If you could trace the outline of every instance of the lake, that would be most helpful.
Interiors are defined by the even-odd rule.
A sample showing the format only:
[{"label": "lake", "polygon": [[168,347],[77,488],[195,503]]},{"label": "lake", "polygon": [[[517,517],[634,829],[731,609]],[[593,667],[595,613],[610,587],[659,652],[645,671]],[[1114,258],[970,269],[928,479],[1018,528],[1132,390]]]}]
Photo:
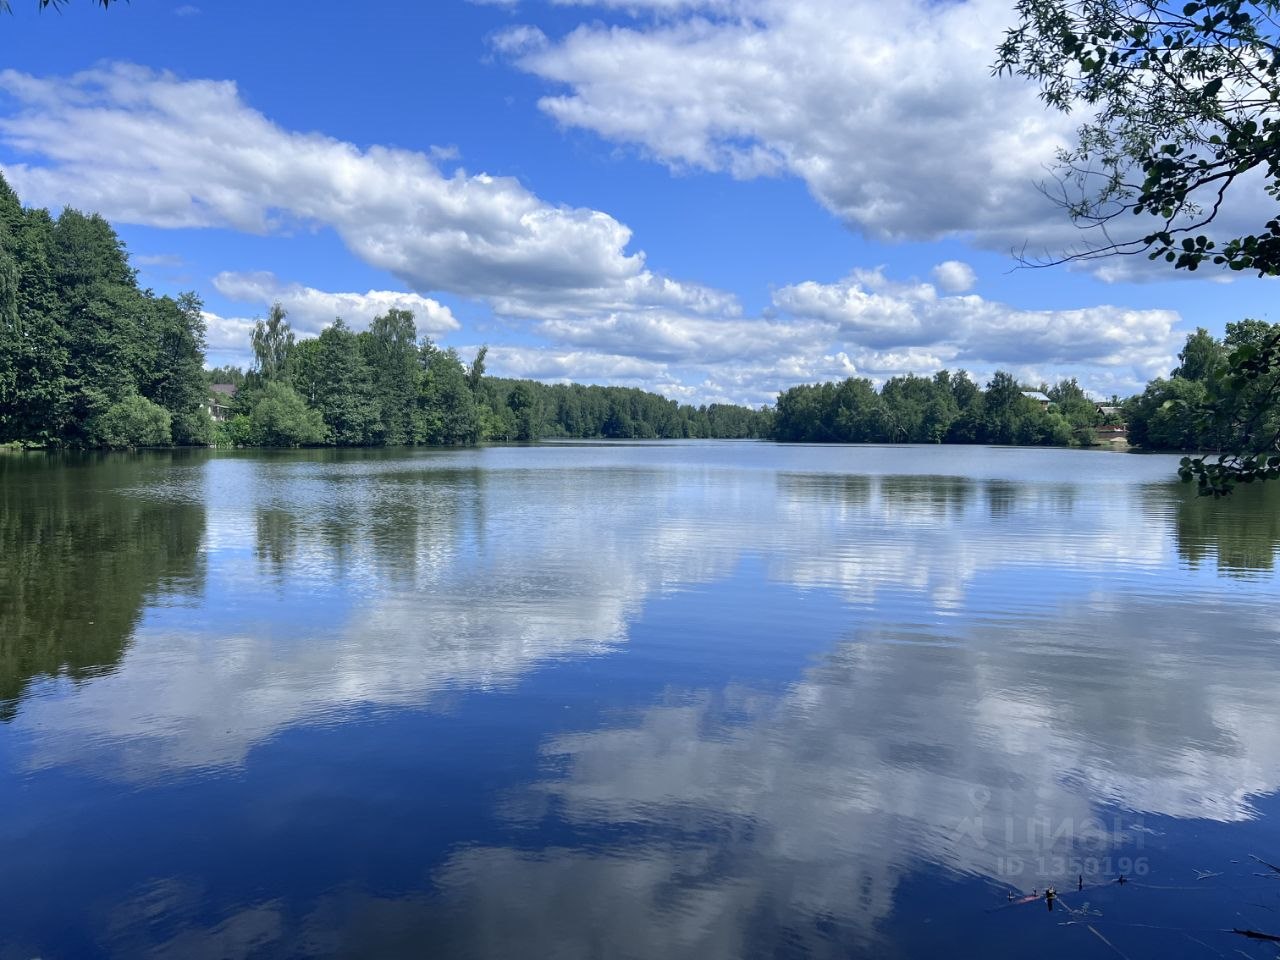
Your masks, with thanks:
[{"label": "lake", "polygon": [[1234,927],[1280,934],[1280,867],[1280,816],[1280,634],[1277,625],[1280,484],[1214,504],[1173,482],[1177,458],[1104,452],[956,447],[803,447],[744,442],[554,444],[473,449],[0,457],[0,958],[476,957],[1068,957],[1275,956],[1275,947],[1228,932]]}]

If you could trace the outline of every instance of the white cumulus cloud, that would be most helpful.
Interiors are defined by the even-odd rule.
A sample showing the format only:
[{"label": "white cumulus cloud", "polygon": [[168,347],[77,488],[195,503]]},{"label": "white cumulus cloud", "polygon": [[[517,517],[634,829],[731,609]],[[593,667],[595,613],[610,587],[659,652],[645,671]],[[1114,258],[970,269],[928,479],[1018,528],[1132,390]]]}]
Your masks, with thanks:
[{"label": "white cumulus cloud", "polygon": [[435,336],[458,330],[460,325],[448,308],[437,301],[414,294],[373,289],[365,293],[324,291],[294,283],[283,283],[269,272],[244,273],[222,272],[213,279],[214,288],[228,299],[265,308],[278,300],[288,313],[291,326],[302,335],[315,335],[339,316],[355,329],[364,329],[372,319],[394,308],[413,311],[419,333]]},{"label": "white cumulus cloud", "polygon": [[[188,79],[131,65],[107,65],[63,78],[0,71],[7,108],[0,116],[0,143],[25,162],[5,162],[3,171],[28,202],[98,209],[113,220],[162,227],[216,227],[255,232],[331,227],[357,258],[392,275],[412,291],[330,292],[281,280],[271,273],[222,273],[213,282],[223,296],[261,311],[279,298],[302,334],[316,333],[338,315],[358,327],[393,305],[414,310],[421,330],[434,336],[460,329],[457,319],[429,294],[442,291],[486,303],[515,342],[494,342],[493,369],[521,376],[635,384],[684,398],[764,403],[794,383],[853,375],[883,378],[962,365],[982,377],[1001,365],[1027,377],[1076,376],[1099,392],[1125,392],[1172,365],[1177,313],[1103,306],[1047,311],[1023,309],[973,295],[973,270],[959,260],[941,263],[931,283],[898,281],[864,268],[837,282],[811,280],[779,288],[764,315],[748,315],[736,293],[651,271],[628,226],[601,210],[554,204],[509,177],[440,169],[447,153],[358,146],[319,134],[286,130],[248,105],[234,83]],[[667,161],[748,175],[788,171],[804,177],[824,203],[867,231],[888,237],[966,231],[990,237],[1029,221],[1029,167],[1053,138],[1038,104],[1024,104],[1015,88],[972,74],[973,58],[998,18],[990,0],[925,8],[912,0],[872,43],[862,19],[881,8],[871,1],[782,5],[771,0],[726,0],[718,4],[623,4],[663,14],[635,29],[585,27],[544,46],[532,28],[509,34],[524,66],[570,86],[573,93],[543,103],[554,114],[645,145]],[[223,359],[244,359],[250,320],[210,313],[210,345]],[[926,66],[902,72],[914,56]],[[939,149],[948,138],[966,149]]]},{"label": "white cumulus cloud", "polygon": [[27,201],[57,206],[67,204],[98,210],[111,219],[164,227],[223,227],[265,233],[288,223],[331,226],[359,258],[391,273],[416,290],[538,299],[614,287],[644,275],[643,254],[626,252],[631,230],[604,212],[547,204],[512,178],[458,171],[446,177],[427,154],[378,146],[366,149],[319,134],[286,131],[244,103],[234,82],[183,79],[142,67],[116,64],[65,77],[39,78],[9,70],[0,73],[0,87],[19,107],[0,120],[0,136],[13,150],[42,159],[42,164],[6,163],[5,174]]},{"label": "white cumulus cloud", "polygon": [[880,238],[931,238],[954,233],[974,235],[983,245],[1005,249],[1062,229],[1062,213],[1035,188],[1058,147],[1065,144],[1077,120],[1047,112],[1031,88],[1020,80],[991,77],[992,52],[1013,15],[1006,0],[974,0],[940,5],[922,0],[714,0],[710,2],[604,2],[593,5],[635,10],[642,18],[631,26],[582,25],[554,42],[516,57],[518,66],[560,88],[539,101],[543,110],[565,126],[587,128],[613,141],[637,144],[664,163],[751,177],[784,173],[800,177],[820,202],[852,226]]},{"label": "white cumulus cloud", "polygon": [[975,284],[977,278],[972,268],[966,263],[954,260],[949,260],[937,265],[932,272],[933,277],[939,288],[948,293],[954,294],[968,292]]},{"label": "white cumulus cloud", "polygon": [[1001,364],[1021,365],[1039,363],[1062,368],[1079,365],[1127,367],[1135,385],[1166,368],[1171,362],[1179,336],[1175,328],[1180,316],[1171,310],[1142,310],[1104,305],[1077,309],[1025,310],[970,294],[945,296],[929,283],[899,283],[886,278],[881,270],[861,270],[834,284],[806,282],[782,288],[775,293],[775,303],[795,316],[834,323],[840,340],[879,352],[924,346],[945,363],[984,367]]}]

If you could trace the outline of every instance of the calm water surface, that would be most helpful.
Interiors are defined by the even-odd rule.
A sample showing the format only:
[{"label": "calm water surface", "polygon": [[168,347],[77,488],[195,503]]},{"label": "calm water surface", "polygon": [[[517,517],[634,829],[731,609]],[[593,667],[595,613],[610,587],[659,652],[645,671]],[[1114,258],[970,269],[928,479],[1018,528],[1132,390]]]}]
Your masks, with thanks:
[{"label": "calm water surface", "polygon": [[[1246,489],[1229,503],[1202,502],[1170,481],[1176,459],[1104,453],[976,448],[790,447],[753,443],[577,444],[443,451],[0,459],[0,958],[525,957],[1154,957],[1275,956],[1275,949],[1222,931],[1241,926],[1280,934],[1280,876],[1250,856],[1280,864],[1280,643],[1277,628],[1280,489]],[[1056,885],[1058,907],[1008,900]]]}]

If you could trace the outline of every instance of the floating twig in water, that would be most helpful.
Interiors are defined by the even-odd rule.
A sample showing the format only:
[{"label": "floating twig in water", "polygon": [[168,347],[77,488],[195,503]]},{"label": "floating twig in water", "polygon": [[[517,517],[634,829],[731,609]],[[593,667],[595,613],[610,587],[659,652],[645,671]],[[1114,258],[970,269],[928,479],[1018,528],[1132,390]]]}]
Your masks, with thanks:
[{"label": "floating twig in water", "polygon": [[1250,855],[1250,859],[1251,859],[1267,867],[1276,874],[1280,876],[1280,867],[1261,858],[1255,855]]},{"label": "floating twig in water", "polygon": [[1245,937],[1249,939],[1274,943],[1280,943],[1280,936],[1270,934],[1250,929],[1245,929],[1233,928],[1231,932]]}]

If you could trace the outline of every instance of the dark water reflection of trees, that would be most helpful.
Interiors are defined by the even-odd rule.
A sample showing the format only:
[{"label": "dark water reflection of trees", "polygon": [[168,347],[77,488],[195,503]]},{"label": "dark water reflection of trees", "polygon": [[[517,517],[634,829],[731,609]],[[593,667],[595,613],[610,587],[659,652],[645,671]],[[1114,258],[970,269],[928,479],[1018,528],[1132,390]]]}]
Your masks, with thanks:
[{"label": "dark water reflection of trees", "polygon": [[53,470],[45,456],[0,456],[0,686],[0,720],[12,719],[18,701],[34,677],[64,673],[76,679],[94,675],[118,662],[146,604],[162,594],[199,595],[203,584],[202,545],[205,529],[205,507],[197,500],[170,502],[145,496],[147,479],[172,468],[167,458],[94,455],[69,459]]},{"label": "dark water reflection of trees", "polygon": [[[1273,571],[1280,546],[1280,483],[1239,488],[1232,497],[1217,501],[1196,496],[1195,492],[1181,487],[1175,493],[1173,523],[1180,558],[1195,567],[1213,561],[1220,572],[1231,575]],[[1168,492],[1162,490],[1157,503],[1168,503]]]},{"label": "dark water reflection of trees", "polygon": [[[10,719],[33,678],[62,674],[81,680],[117,664],[147,605],[175,597],[198,597],[204,588],[204,541],[209,492],[204,487],[207,455],[175,453],[149,456],[99,455],[64,458],[54,465],[46,456],[0,456],[0,720]],[[300,550],[340,580],[360,570],[384,584],[417,583],[424,565],[448,563],[455,550],[478,551],[493,536],[503,540],[503,523],[524,524],[536,502],[563,500],[582,479],[572,471],[540,471],[519,479],[529,504],[497,500],[497,518],[485,515],[486,471],[474,467],[383,469],[372,475],[327,469],[324,456],[250,462],[235,502],[251,511],[255,554],[261,575],[282,583],[298,571]],[[1231,499],[1214,502],[1174,483],[1095,490],[1077,483],[1030,484],[947,476],[781,473],[777,474],[778,495],[797,503],[832,504],[876,514],[885,522],[973,523],[1042,512],[1069,519],[1101,497],[1121,497],[1134,506],[1116,515],[1139,521],[1152,537],[1172,536],[1179,559],[1193,567],[1209,563],[1231,577],[1273,571],[1280,546],[1280,484],[1242,489]],[[610,473],[611,493],[628,494],[630,473]],[[652,485],[652,476],[637,472],[635,485]]]}]

